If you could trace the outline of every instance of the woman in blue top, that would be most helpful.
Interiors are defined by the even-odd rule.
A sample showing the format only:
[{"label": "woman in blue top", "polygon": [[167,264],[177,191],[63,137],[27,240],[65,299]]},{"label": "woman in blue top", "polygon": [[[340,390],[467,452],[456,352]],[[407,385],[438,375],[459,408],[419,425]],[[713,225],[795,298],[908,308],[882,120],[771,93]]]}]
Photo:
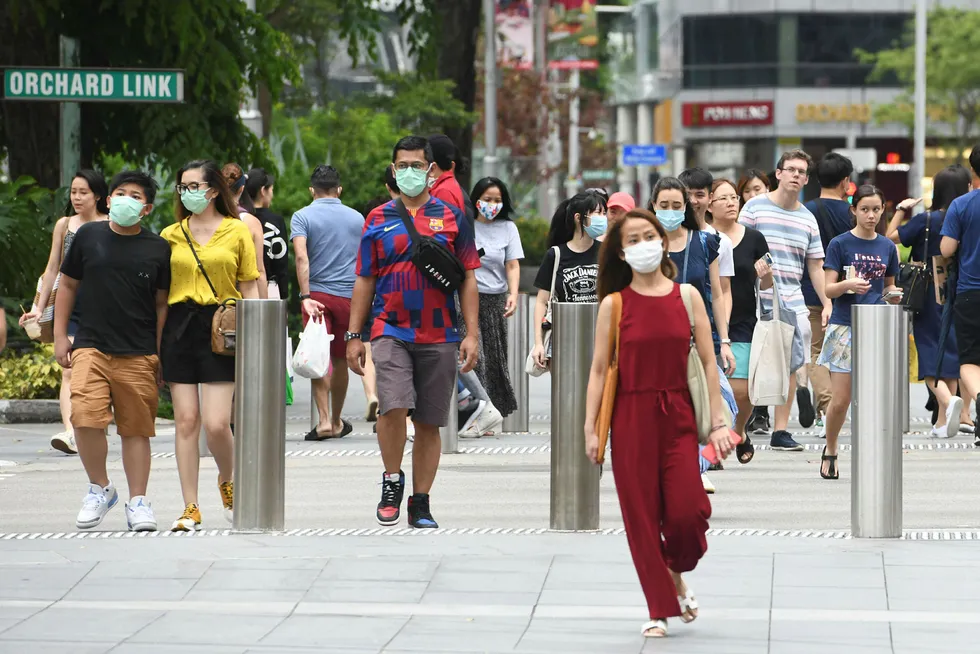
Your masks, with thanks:
[{"label": "woman in blue top", "polygon": [[820,475],[825,479],[838,479],[837,456],[838,437],[851,401],[851,307],[856,304],[882,304],[887,293],[896,293],[886,300],[893,304],[901,301],[901,290],[894,284],[899,265],[898,251],[894,243],[878,232],[884,205],[884,194],[874,185],[862,185],[854,196],[851,210],[855,217],[855,228],[831,240],[824,264],[827,297],[833,299],[833,310],[817,364],[829,367],[831,375],[832,399],[826,415],[826,444],[821,459]]},{"label": "woman in blue top", "polygon": [[959,363],[955,330],[951,327],[945,344],[940,378],[936,378],[938,360],[940,353],[938,344],[941,322],[942,308],[936,301],[932,279],[932,257],[940,255],[941,232],[946,212],[952,200],[970,191],[970,174],[960,164],[942,169],[933,179],[933,197],[930,211],[918,214],[901,226],[901,220],[918,201],[910,199],[899,204],[888,230],[888,236],[892,241],[911,248],[911,261],[925,262],[929,280],[922,310],[913,314],[913,332],[918,358],[919,381],[924,381],[935,396],[939,406],[931,437],[950,438],[958,433],[963,402],[957,395]]}]

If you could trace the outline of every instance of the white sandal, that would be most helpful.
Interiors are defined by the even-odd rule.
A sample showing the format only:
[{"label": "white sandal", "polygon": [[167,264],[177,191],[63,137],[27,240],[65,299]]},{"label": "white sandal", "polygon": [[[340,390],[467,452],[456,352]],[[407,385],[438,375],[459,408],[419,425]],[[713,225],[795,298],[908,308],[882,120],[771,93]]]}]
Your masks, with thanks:
[{"label": "white sandal", "polygon": [[[656,619],[645,622],[641,629],[641,634],[647,638],[665,638],[667,635],[667,621],[664,619]],[[653,633],[647,633],[655,629],[659,629],[663,633],[659,634]]]},{"label": "white sandal", "polygon": [[685,596],[678,595],[677,598],[682,614],[679,618],[685,623],[689,623],[694,621],[699,616],[696,612],[699,608],[698,603],[690,587],[688,585]]}]

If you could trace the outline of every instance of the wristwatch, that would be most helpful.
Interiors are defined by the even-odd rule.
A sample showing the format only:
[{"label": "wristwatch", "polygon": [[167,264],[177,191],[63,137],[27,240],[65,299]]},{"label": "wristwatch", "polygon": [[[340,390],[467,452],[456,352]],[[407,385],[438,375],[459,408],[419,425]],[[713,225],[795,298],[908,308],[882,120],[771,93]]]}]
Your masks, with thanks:
[{"label": "wristwatch", "polygon": [[362,339],[362,335],[360,332],[356,332],[346,331],[344,338],[345,342],[349,342],[356,339]]},{"label": "wristwatch", "polygon": [[299,297],[300,301],[306,300],[311,298],[311,294],[300,294]]}]

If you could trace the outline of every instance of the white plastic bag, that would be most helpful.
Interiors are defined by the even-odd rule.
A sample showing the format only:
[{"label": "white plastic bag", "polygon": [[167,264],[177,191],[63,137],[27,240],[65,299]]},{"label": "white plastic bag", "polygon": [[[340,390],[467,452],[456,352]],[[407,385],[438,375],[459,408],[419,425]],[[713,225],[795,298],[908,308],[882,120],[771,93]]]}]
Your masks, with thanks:
[{"label": "white plastic bag", "polygon": [[330,368],[330,346],[334,336],[328,333],[324,322],[310,319],[301,336],[292,361],[295,374],[309,379],[319,379],[328,375]]}]

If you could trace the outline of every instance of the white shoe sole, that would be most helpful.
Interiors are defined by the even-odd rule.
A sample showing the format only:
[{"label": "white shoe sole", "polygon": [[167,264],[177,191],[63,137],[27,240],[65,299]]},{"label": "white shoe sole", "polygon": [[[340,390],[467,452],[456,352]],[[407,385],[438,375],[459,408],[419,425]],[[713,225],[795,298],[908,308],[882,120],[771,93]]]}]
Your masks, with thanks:
[{"label": "white shoe sole", "polygon": [[963,402],[961,398],[954,396],[951,401],[947,409],[946,414],[947,421],[946,428],[946,437],[951,438],[957,435],[960,427],[958,418],[961,412]]},{"label": "white shoe sole", "polygon": [[189,525],[184,522],[185,521],[177,520],[173,525],[171,529],[172,532],[193,532],[200,531],[201,527],[200,523],[193,523]]},{"label": "white shoe sole", "polygon": [[79,529],[90,529],[100,525],[104,521],[105,517],[118,502],[118,496],[116,496],[115,500],[109,504],[107,510],[103,513],[101,517],[85,522],[81,522],[76,519],[76,527]]},{"label": "white shoe sole", "polygon": [[129,525],[129,531],[136,532],[153,532],[158,531],[158,526],[156,522],[145,522],[143,523],[138,523]]}]

